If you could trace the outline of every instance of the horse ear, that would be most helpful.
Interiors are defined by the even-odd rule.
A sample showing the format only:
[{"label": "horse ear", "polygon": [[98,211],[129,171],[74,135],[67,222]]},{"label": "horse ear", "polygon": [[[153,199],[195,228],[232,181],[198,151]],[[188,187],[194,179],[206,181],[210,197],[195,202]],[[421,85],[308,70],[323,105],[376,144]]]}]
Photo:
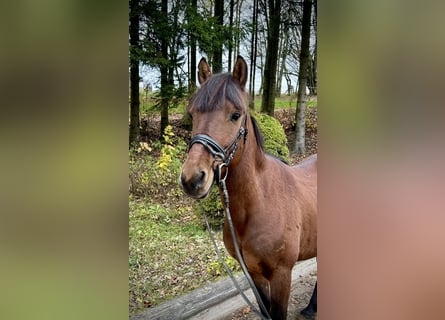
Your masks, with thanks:
[{"label": "horse ear", "polygon": [[247,81],[247,64],[243,57],[239,55],[237,57],[233,72],[233,78],[239,81],[241,85],[241,88],[244,89]]},{"label": "horse ear", "polygon": [[212,74],[211,69],[205,58],[203,56],[200,61],[198,65],[198,79],[200,84],[203,84]]}]

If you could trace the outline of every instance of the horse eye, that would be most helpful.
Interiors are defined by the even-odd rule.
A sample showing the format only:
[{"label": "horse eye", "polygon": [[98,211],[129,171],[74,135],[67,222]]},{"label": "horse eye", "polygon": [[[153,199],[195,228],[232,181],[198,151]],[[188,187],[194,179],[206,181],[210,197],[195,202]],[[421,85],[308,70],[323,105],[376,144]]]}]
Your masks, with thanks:
[{"label": "horse eye", "polygon": [[231,117],[231,121],[237,121],[241,116],[242,115],[238,112],[236,112],[232,114]]}]

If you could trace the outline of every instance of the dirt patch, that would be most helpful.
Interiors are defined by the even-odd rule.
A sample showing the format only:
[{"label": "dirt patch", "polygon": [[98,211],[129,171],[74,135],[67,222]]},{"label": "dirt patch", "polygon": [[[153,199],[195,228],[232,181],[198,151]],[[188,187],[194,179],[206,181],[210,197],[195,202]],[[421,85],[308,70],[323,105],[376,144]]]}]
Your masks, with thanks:
[{"label": "dirt patch", "polygon": [[[289,302],[288,312],[287,319],[298,320],[309,320],[299,312],[304,309],[308,304],[314,288],[316,280],[317,272],[315,271],[307,275],[300,276],[296,282],[292,287]],[[246,306],[234,312],[231,316],[226,318],[225,320],[257,320],[258,316],[246,305]]]}]

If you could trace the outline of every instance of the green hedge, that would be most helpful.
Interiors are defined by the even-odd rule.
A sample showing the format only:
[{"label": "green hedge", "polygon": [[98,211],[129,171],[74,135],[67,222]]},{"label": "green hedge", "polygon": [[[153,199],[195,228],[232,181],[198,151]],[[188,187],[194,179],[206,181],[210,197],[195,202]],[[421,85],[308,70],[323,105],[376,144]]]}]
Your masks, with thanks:
[{"label": "green hedge", "polygon": [[264,138],[264,148],[266,152],[279,158],[289,163],[290,161],[290,155],[289,150],[287,146],[287,138],[284,130],[280,122],[276,119],[268,115],[255,112],[251,115],[256,119],[261,132]]}]

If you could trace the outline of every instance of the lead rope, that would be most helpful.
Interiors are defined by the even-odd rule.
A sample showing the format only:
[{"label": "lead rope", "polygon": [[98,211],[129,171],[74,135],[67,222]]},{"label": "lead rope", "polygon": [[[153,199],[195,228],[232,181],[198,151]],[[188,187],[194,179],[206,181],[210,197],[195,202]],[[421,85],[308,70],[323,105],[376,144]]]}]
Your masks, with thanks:
[{"label": "lead rope", "polygon": [[206,214],[201,205],[201,209],[203,213],[206,226],[218,257],[229,275],[234,285],[253,312],[257,314],[262,320],[272,320],[248,271],[238,245],[229,208],[229,197],[225,181],[227,177],[228,168],[226,168],[226,174],[222,180],[220,176],[222,167],[227,165],[223,163],[219,165],[218,176],[219,184],[223,194],[225,211],[236,255],[241,266],[243,272],[255,296],[261,310],[260,312],[245,295],[234,277],[232,272],[224,260],[211,231]]},{"label": "lead rope", "polygon": [[222,263],[232,282],[242,297],[248,305],[257,315],[262,316],[260,312],[252,303],[247,297],[242,290],[234,276],[232,271],[223,258],[220,250],[212,233],[211,228],[209,224],[207,216],[204,211],[202,207],[202,204],[200,202],[201,209],[203,213],[204,217],[204,220],[212,242],[219,259]]}]

